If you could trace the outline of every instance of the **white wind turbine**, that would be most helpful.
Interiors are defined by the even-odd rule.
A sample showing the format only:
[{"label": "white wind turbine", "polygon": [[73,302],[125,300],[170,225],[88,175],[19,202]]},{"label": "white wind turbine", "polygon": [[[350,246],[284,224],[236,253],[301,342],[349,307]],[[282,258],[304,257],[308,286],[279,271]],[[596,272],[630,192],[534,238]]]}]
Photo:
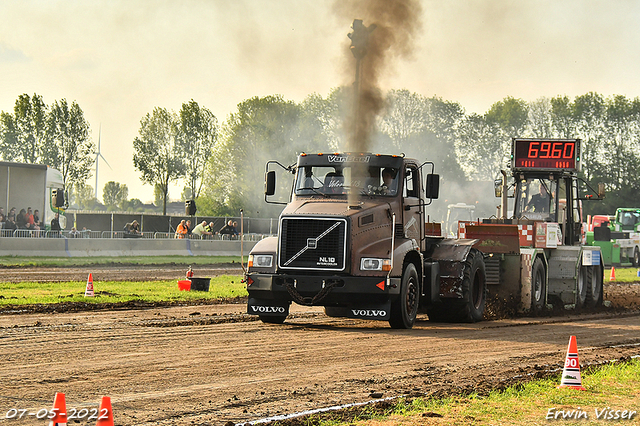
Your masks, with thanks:
[{"label": "white wind turbine", "polygon": [[95,152],[96,157],[95,158],[95,170],[96,176],[95,193],[95,197],[97,200],[98,196],[98,174],[99,162],[99,158],[102,158],[107,165],[112,170],[111,166],[109,164],[105,158],[101,153],[100,149],[101,135],[101,126],[100,124],[99,131],[99,138],[97,148],[97,152]]}]

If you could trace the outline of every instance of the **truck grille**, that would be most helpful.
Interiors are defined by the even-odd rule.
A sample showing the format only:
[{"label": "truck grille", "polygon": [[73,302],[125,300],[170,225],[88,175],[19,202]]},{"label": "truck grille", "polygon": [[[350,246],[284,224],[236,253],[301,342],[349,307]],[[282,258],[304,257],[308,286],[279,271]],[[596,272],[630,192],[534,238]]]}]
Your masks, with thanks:
[{"label": "truck grille", "polygon": [[279,240],[279,255],[278,264],[280,268],[287,269],[322,270],[339,271],[345,270],[347,223],[345,218],[282,218],[280,225]]}]

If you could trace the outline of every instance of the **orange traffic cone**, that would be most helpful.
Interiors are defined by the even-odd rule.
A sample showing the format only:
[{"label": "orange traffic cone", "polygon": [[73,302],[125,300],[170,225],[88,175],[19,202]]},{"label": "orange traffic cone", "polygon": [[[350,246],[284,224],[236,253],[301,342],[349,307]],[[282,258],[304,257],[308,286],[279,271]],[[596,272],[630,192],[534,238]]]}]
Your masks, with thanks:
[{"label": "orange traffic cone", "polygon": [[616,280],[615,273],[615,267],[612,266],[610,277],[610,281],[614,281]]},{"label": "orange traffic cone", "polygon": [[576,336],[570,336],[569,344],[561,380],[561,384],[557,387],[560,388],[567,387],[578,390],[586,390],[581,384],[580,366],[578,357]]},{"label": "orange traffic cone", "polygon": [[52,411],[54,415],[51,419],[49,426],[63,426],[67,425],[66,402],[64,393],[56,393],[54,398],[54,402]]},{"label": "orange traffic cone", "polygon": [[103,396],[100,404],[96,426],[114,426],[114,422],[111,401],[110,397],[106,396]]},{"label": "orange traffic cone", "polygon": [[85,293],[85,297],[94,297],[94,288],[93,284],[92,273],[89,273]]}]

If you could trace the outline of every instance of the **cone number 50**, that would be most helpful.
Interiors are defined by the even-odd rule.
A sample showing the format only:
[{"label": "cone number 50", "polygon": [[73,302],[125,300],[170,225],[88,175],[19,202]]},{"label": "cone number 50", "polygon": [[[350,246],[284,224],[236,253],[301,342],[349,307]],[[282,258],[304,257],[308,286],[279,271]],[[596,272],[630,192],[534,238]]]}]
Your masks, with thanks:
[{"label": "cone number 50", "polygon": [[577,368],[578,366],[578,360],[575,358],[568,358],[565,363],[565,367],[573,368]]},{"label": "cone number 50", "polygon": [[[59,408],[46,409],[44,408],[37,411],[31,411],[27,409],[23,409],[11,408],[6,412],[5,417],[7,419],[21,419],[25,416],[35,417],[37,419],[46,419],[44,418],[52,419],[58,414]],[[91,409],[81,408],[83,409],[78,410],[74,408],[69,408],[66,416],[68,420],[78,419],[97,420],[108,419],[109,410],[106,408],[99,410],[95,408]]]}]

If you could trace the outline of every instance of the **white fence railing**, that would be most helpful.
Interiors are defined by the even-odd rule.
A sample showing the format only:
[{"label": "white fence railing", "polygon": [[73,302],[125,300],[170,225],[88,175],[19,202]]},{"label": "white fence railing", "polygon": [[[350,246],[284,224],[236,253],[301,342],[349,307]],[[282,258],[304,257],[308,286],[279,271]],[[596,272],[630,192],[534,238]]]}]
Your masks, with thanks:
[{"label": "white fence railing", "polygon": [[[93,231],[89,230],[77,231],[60,231],[34,230],[18,229],[14,230],[8,229],[0,229],[0,238],[82,238],[125,239],[131,238],[142,239],[176,239],[175,233],[159,232],[144,232],[140,234],[129,234],[123,231]],[[187,238],[193,240],[228,241],[240,240],[240,235],[217,235],[191,235]],[[242,235],[242,241],[249,241],[254,242],[273,235],[269,234],[260,234],[251,233]]]}]

